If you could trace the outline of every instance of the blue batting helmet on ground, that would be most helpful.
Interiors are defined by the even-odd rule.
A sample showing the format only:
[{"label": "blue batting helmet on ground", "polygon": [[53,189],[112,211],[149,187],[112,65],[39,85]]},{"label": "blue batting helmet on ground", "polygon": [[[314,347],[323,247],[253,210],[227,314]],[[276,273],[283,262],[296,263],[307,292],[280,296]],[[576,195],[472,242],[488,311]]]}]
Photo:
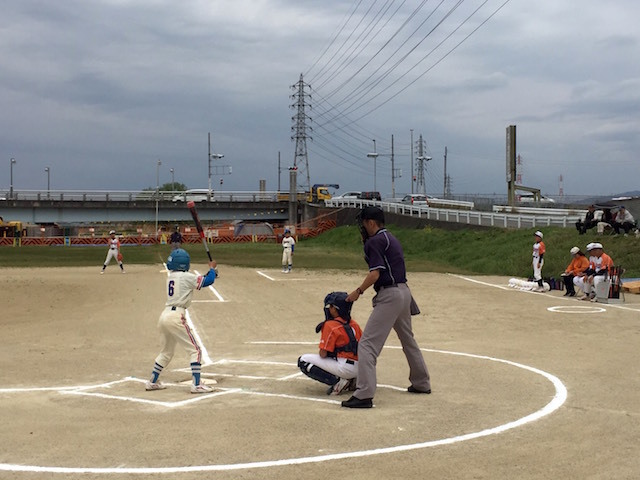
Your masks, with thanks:
[{"label": "blue batting helmet on ground", "polygon": [[188,271],[190,266],[190,257],[188,253],[183,249],[177,249],[172,251],[167,260],[167,269],[171,271]]}]

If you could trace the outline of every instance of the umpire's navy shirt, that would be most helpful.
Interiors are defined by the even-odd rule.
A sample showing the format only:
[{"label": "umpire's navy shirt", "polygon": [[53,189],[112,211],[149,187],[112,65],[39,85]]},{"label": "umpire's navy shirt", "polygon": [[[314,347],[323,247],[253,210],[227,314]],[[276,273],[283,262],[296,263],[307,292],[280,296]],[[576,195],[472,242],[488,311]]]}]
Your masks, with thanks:
[{"label": "umpire's navy shirt", "polygon": [[369,266],[369,271],[375,270],[379,270],[380,276],[373,286],[377,290],[382,287],[406,282],[406,271],[402,246],[398,240],[383,227],[373,236],[368,238],[364,245],[365,259]]}]

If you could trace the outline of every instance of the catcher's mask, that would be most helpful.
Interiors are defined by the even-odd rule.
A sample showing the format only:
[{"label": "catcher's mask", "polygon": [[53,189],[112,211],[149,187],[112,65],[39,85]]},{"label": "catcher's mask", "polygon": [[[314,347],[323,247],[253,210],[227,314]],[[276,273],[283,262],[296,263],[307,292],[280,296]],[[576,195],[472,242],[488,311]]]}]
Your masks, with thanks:
[{"label": "catcher's mask", "polygon": [[338,311],[340,317],[348,322],[351,318],[351,309],[353,304],[351,302],[347,302],[346,300],[348,296],[347,292],[331,292],[325,297],[324,302],[325,319],[328,320],[332,318],[328,308],[331,306],[335,307]]},{"label": "catcher's mask", "polygon": [[171,271],[188,271],[190,266],[190,257],[188,253],[183,249],[177,249],[172,251],[167,260],[167,269]]},{"label": "catcher's mask", "polygon": [[363,242],[365,242],[369,237],[367,230],[364,226],[363,221],[370,219],[375,220],[383,226],[385,222],[384,213],[382,209],[376,206],[367,206],[360,211],[356,217],[356,221],[360,230]]}]

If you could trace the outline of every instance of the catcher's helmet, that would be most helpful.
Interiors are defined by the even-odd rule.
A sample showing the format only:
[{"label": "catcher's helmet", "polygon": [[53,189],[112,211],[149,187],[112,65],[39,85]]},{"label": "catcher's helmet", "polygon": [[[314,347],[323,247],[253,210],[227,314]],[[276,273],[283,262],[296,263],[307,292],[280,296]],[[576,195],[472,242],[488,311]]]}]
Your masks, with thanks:
[{"label": "catcher's helmet", "polygon": [[332,318],[328,308],[333,305],[338,311],[341,318],[347,321],[351,320],[351,314],[352,302],[347,302],[346,300],[348,296],[347,292],[331,292],[325,297],[324,302],[325,319],[328,320]]},{"label": "catcher's helmet", "polygon": [[172,251],[167,260],[167,266],[168,270],[173,271],[188,271],[190,266],[190,257],[188,253],[183,249],[177,249]]}]

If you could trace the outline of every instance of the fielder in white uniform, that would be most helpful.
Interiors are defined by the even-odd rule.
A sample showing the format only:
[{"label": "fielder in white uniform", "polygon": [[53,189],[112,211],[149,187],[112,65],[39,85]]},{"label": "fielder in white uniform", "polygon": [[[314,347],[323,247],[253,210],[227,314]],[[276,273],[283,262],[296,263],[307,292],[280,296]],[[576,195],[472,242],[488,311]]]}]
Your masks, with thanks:
[{"label": "fielder in white uniform", "polygon": [[216,276],[216,261],[209,262],[210,269],[205,276],[199,275],[189,272],[190,262],[189,254],[184,249],[177,249],[172,251],[167,261],[167,268],[170,272],[167,281],[167,300],[163,311],[160,316],[158,327],[163,337],[164,343],[161,353],[156,357],[151,378],[146,384],[146,390],[161,390],[167,387],[158,381],[159,376],[163,370],[169,363],[173,357],[176,345],[180,344],[190,356],[190,363],[193,380],[190,392],[195,394],[213,392],[212,388],[201,382],[201,364],[202,348],[187,322],[185,315],[186,309],[190,306],[194,290],[199,290],[214,283]]},{"label": "fielder in white uniform", "polygon": [[533,257],[532,263],[534,278],[538,285],[536,291],[541,292],[545,291],[544,289],[542,275],[542,270],[544,263],[544,256],[546,249],[544,242],[542,241],[543,235],[539,230],[534,233],[535,238],[535,242],[533,245],[532,257]]},{"label": "fielder in white uniform", "polygon": [[122,261],[117,258],[120,253],[120,242],[116,235],[116,231],[112,230],[108,233],[110,233],[109,245],[109,249],[102,269],[100,273],[103,274],[112,259],[116,259],[120,267],[122,273],[126,273],[125,272]]},{"label": "fielder in white uniform", "polygon": [[290,229],[285,229],[284,236],[282,241],[283,253],[282,258],[282,262],[283,272],[287,273],[291,272],[292,268],[292,259],[295,245],[295,241],[291,234]]}]

